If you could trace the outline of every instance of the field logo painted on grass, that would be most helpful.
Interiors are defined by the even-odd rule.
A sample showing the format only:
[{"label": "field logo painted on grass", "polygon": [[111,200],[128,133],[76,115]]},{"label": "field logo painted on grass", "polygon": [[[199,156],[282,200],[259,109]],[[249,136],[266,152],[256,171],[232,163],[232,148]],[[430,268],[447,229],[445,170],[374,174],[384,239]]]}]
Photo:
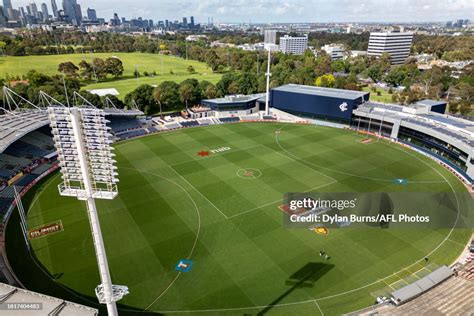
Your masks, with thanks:
[{"label": "field logo painted on grass", "polygon": [[181,259],[177,264],[175,268],[175,270],[179,271],[180,272],[189,272],[192,267],[193,263],[191,260],[183,259]]},{"label": "field logo painted on grass", "polygon": [[59,220],[54,222],[43,225],[30,230],[29,231],[28,233],[29,239],[34,239],[43,237],[52,234],[63,231],[63,226],[61,220]]},{"label": "field logo painted on grass", "polygon": [[204,150],[197,152],[197,155],[202,157],[206,157],[212,155],[210,154],[214,154],[224,152],[231,150],[231,149],[232,148],[224,146],[226,147],[222,147],[215,149],[207,150]]},{"label": "field logo painted on grass", "polygon": [[262,172],[258,169],[254,168],[245,168],[237,170],[237,176],[243,179],[257,179],[261,177],[262,176]]},{"label": "field logo painted on grass", "polygon": [[218,153],[228,151],[232,149],[229,147],[221,147],[219,148],[210,150],[210,152],[214,154],[214,153]]},{"label": "field logo painted on grass", "polygon": [[395,184],[402,185],[406,185],[408,184],[408,180],[404,179],[400,179],[402,178],[398,179],[394,179],[393,182]]},{"label": "field logo painted on grass", "polygon": [[199,151],[197,154],[198,156],[205,157],[210,155],[209,151]]}]

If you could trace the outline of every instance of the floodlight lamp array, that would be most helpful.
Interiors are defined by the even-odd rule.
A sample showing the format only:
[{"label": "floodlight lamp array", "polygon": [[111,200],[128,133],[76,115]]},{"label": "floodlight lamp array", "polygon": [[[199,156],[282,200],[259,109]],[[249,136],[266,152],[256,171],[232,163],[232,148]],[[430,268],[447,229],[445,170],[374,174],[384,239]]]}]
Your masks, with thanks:
[{"label": "floodlight lamp array", "polygon": [[[115,163],[110,131],[103,111],[99,109],[85,108],[49,107],[48,112],[51,124],[53,138],[58,154],[58,158],[63,181],[59,188],[61,194],[67,196],[74,196],[81,200],[87,199],[88,193],[84,184],[84,172],[81,165],[80,152],[85,153],[85,168],[87,176],[91,184],[92,198],[113,199],[117,194],[118,173]],[[79,135],[75,135],[72,120],[76,120],[74,115],[79,116]],[[81,146],[81,152],[77,148]]]}]

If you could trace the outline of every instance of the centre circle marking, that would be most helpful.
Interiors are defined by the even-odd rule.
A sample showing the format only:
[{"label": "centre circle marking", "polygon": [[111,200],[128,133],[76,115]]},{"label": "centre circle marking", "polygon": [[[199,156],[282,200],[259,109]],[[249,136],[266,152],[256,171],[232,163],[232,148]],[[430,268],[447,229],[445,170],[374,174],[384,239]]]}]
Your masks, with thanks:
[{"label": "centre circle marking", "polygon": [[243,179],[250,179],[252,180],[260,178],[262,176],[262,172],[259,169],[255,168],[243,168],[237,170],[237,176]]}]

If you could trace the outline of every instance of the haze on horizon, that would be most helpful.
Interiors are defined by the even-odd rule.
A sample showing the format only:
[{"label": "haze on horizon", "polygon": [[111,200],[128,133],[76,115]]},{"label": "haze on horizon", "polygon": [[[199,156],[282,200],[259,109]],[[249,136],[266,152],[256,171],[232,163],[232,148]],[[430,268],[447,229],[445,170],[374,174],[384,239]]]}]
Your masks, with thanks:
[{"label": "haze on horizon", "polygon": [[[214,22],[255,23],[346,22],[421,22],[444,21],[462,19],[474,20],[474,0],[368,0],[255,0],[198,0],[123,0],[119,1],[99,0],[77,0],[81,6],[84,16],[88,7],[96,9],[98,16],[107,20],[113,17],[114,12],[127,19],[141,17],[157,21],[166,19],[173,20],[180,20],[184,16],[194,16],[197,23],[207,23],[209,17],[213,17]],[[13,7],[23,6],[35,1],[39,5],[44,2],[51,8],[51,0],[12,0]],[[56,0],[57,6],[61,7],[62,0]]]}]

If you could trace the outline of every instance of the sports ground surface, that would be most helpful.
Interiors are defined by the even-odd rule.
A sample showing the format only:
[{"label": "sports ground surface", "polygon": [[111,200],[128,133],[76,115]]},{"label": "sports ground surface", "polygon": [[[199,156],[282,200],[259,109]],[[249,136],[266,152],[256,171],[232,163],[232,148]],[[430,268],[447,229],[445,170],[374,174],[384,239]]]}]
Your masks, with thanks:
[{"label": "sports ground surface", "polygon": [[[53,75],[58,74],[58,65],[63,62],[71,61],[77,66],[83,59],[91,64],[93,58],[100,58],[105,59],[116,55],[123,62],[124,70],[123,76],[117,79],[109,78],[106,81],[88,84],[82,89],[87,90],[109,88],[116,88],[120,93],[119,98],[123,99],[127,93],[131,92],[137,87],[143,84],[157,85],[164,81],[172,81],[181,82],[188,78],[194,78],[200,80],[205,80],[215,83],[220,80],[222,75],[214,73],[205,63],[166,55],[143,53],[117,53],[71,54],[36,56],[0,56],[0,78],[4,78],[8,75],[12,76],[19,75],[24,75],[30,70],[34,69],[41,73],[48,75]],[[193,66],[195,70],[195,74],[189,74],[187,70],[187,66]],[[155,70],[156,76],[143,77],[145,71],[151,74]],[[133,74],[136,68],[142,76],[136,78]]]},{"label": "sports ground surface", "polygon": [[[405,148],[383,141],[361,144],[362,136],[350,131],[324,127],[270,123],[240,123],[180,130],[122,142],[115,146],[120,176],[119,197],[112,201],[99,201],[98,207],[114,284],[126,284],[131,291],[121,302],[122,308],[162,312],[179,312],[245,314],[313,314],[336,315],[372,305],[376,297],[399,288],[425,275],[440,265],[452,263],[462,251],[471,231],[458,229],[331,229],[326,236],[304,229],[284,229],[280,206],[284,192],[327,191],[339,192],[404,191],[465,191],[457,179],[434,162]],[[20,251],[21,239],[13,217],[8,227],[7,247],[10,261],[27,287],[60,296],[68,288],[67,298],[90,304],[99,280],[91,237],[84,205],[72,198],[59,197],[56,186],[61,178],[56,173],[25,198],[28,209],[28,226],[32,228],[60,220],[64,231],[32,240],[33,251],[44,272]],[[193,264],[189,272],[176,272],[175,267],[180,259],[191,259]],[[399,178],[408,179],[408,185],[397,185],[392,181]],[[329,261],[318,255],[322,249],[332,256]],[[216,153],[197,155],[223,147],[229,147]],[[429,255],[429,263],[422,259]]]}]

